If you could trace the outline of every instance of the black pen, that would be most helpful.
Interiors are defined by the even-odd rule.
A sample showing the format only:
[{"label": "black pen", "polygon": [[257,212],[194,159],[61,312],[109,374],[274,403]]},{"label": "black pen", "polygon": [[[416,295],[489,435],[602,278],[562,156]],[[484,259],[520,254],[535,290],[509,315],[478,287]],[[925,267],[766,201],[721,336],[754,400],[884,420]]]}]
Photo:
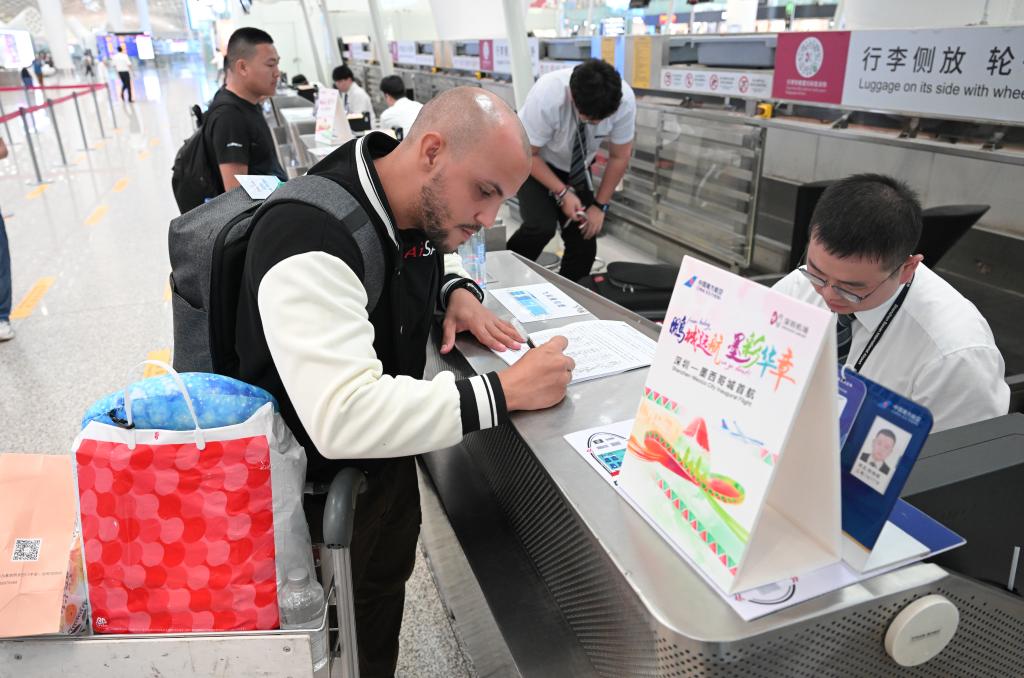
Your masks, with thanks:
[{"label": "black pen", "polygon": [[524,337],[526,343],[529,348],[536,348],[525,328],[518,319],[517,320],[514,316],[511,320],[511,322],[519,334]]}]

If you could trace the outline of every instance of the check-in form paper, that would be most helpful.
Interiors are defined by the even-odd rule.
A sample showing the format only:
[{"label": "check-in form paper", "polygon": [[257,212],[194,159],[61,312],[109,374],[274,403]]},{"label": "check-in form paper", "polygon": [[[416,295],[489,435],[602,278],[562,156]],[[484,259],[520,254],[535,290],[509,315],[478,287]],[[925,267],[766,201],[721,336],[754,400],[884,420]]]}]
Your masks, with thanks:
[{"label": "check-in form paper", "polygon": [[514,315],[521,322],[533,322],[588,314],[587,310],[550,282],[530,285],[490,290],[489,293]]},{"label": "check-in form paper", "polygon": [[572,384],[649,366],[653,359],[656,347],[656,341],[647,337],[626,323],[619,321],[592,320],[574,323],[557,328],[530,333],[530,337],[535,345],[541,345],[555,336],[565,336],[569,342],[565,353],[575,361]]}]

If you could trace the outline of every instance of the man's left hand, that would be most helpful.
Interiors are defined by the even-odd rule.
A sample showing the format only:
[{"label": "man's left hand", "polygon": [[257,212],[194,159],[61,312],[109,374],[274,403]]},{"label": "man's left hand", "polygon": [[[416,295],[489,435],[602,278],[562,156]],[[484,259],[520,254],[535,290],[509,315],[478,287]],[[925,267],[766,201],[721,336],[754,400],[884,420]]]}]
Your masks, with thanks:
[{"label": "man's left hand", "polygon": [[454,347],[456,334],[468,330],[480,343],[489,348],[500,352],[509,348],[517,351],[525,340],[509,322],[500,319],[482,304],[473,293],[465,289],[459,288],[450,295],[447,310],[442,327],[442,337],[441,354],[448,354]]},{"label": "man's left hand", "polygon": [[605,216],[604,211],[598,207],[592,205],[586,211],[587,221],[581,225],[581,233],[584,239],[587,240],[594,238],[601,232]]}]

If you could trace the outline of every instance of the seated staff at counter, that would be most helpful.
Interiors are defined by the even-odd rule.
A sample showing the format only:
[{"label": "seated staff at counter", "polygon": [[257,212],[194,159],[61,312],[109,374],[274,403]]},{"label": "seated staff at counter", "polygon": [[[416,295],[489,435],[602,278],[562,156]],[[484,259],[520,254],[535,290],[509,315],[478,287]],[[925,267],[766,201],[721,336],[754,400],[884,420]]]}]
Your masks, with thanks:
[{"label": "seated staff at counter", "polygon": [[935,432],[1007,414],[1010,390],[1004,379],[1005,365],[989,326],[975,306],[922,262],[924,256],[913,253],[922,232],[922,205],[906,183],[879,174],[856,174],[840,181],[825,190],[812,215],[806,264],[777,283],[774,289],[837,313],[838,361],[931,410]]},{"label": "seated staff at counter", "polygon": [[229,38],[225,62],[226,84],[215,95],[204,118],[203,128],[207,145],[213,152],[224,190],[229,191],[239,186],[236,175],[273,175],[284,181],[287,175],[278,160],[273,137],[260,106],[263,99],[274,94],[280,77],[279,57],[270,34],[255,28],[239,28]]},{"label": "seated staff at counter", "polygon": [[[252,226],[239,300],[236,347],[240,360],[239,378],[268,390],[278,399],[283,417],[307,452],[311,480],[329,480],[340,467],[355,466],[368,474],[368,489],[358,498],[351,552],[360,673],[364,676],[394,675],[406,582],[412,571],[421,518],[414,455],[455,445],[467,434],[506,422],[509,411],[543,409],[563,400],[574,364],[564,353],[565,337],[551,339],[503,371],[458,380],[448,371],[423,381],[427,343],[436,308],[444,313],[441,353],[453,350],[456,332],[469,331],[482,343],[497,350],[521,347],[517,330],[482,306],[483,293],[462,269],[457,256],[446,256],[480,229],[492,225],[505,199],[514,194],[529,173],[529,144],[516,115],[500,98],[479,88],[457,88],[443,92],[426,105],[403,143],[377,131],[342,146],[309,171],[345,187],[366,213],[340,221],[312,206],[286,202],[268,208]],[[356,239],[377,238],[383,261],[365,263]],[[378,303],[367,317],[367,275],[384,280]]]},{"label": "seated staff at counter", "polygon": [[375,126],[375,117],[370,96],[354,79],[354,75],[351,69],[344,64],[333,69],[332,78],[335,87],[341,94],[341,102],[347,114],[361,115],[368,112],[370,118],[371,127]]},{"label": "seated staff at counter", "polygon": [[[573,68],[542,75],[530,90],[519,114],[528,134],[533,153],[531,175],[518,194],[522,226],[508,239],[508,249],[535,261],[560,226],[565,249],[559,274],[574,281],[590,273],[597,251],[596,236],[600,233],[613,192],[628,168],[635,130],[636,104],[634,93],[610,64],[596,60],[588,60]],[[600,185],[595,192],[590,170],[599,145],[608,141],[609,157]]]},{"label": "seated staff at counter", "polygon": [[384,95],[388,108],[380,115],[379,126],[384,129],[390,129],[397,128],[402,130],[403,137],[408,133],[424,105],[407,97],[405,84],[399,76],[392,75],[383,78],[380,83],[380,90]]}]

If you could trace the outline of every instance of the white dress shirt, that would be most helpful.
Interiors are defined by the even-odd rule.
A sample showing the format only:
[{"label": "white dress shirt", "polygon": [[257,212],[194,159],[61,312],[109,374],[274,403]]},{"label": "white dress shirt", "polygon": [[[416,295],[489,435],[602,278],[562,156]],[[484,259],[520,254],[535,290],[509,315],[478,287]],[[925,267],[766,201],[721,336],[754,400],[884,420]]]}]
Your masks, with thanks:
[{"label": "white dress shirt", "polygon": [[132,64],[129,56],[123,52],[115,52],[110,58],[112,64],[117,72],[130,72]]},{"label": "white dress shirt", "polygon": [[[564,69],[545,74],[536,81],[530,90],[519,114],[532,146],[541,148],[540,155],[549,164],[565,172],[570,172],[573,143],[578,123],[570,93],[569,86],[572,69]],[[599,146],[606,139],[615,145],[632,142],[635,132],[636,106],[635,96],[630,86],[623,80],[621,102],[615,113],[598,123],[586,125],[586,162],[588,166],[593,160]]]},{"label": "white dress shirt", "polygon": [[346,113],[360,115],[367,111],[370,115],[371,127],[374,125],[375,118],[370,95],[360,86],[354,81],[347,92],[339,92],[342,103],[345,109]]},{"label": "white dress shirt", "polygon": [[[1009,388],[1005,380],[1005,366],[988,324],[974,305],[934,272],[922,264],[917,267],[911,287],[902,306],[860,370],[863,375],[928,408],[934,417],[933,432],[952,428],[1006,414],[1009,406]],[[847,363],[852,369],[898,293],[874,309],[856,312],[852,327],[852,339]],[[825,302],[801,272],[793,271],[774,286],[776,290],[820,307],[826,307]]]},{"label": "white dress shirt", "polygon": [[403,137],[407,136],[409,131],[423,106],[421,103],[403,97],[396,100],[394,104],[385,110],[380,116],[379,127],[387,129],[394,128],[402,128]]}]

